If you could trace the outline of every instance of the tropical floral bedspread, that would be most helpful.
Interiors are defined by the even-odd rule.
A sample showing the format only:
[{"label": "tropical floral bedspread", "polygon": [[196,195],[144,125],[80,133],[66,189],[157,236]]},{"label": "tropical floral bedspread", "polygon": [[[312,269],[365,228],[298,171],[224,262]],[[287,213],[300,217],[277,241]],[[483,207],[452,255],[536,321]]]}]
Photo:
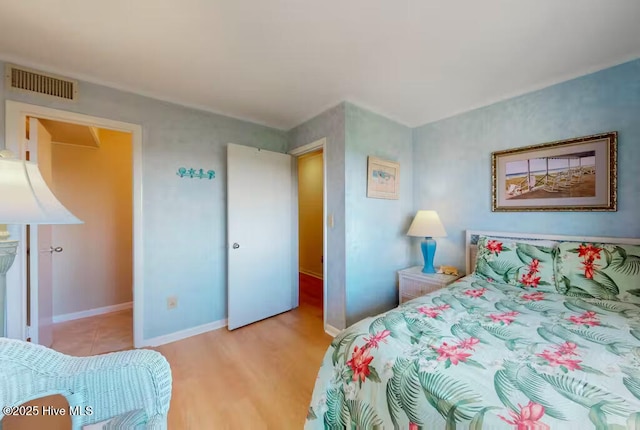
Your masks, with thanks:
[{"label": "tropical floral bedspread", "polygon": [[323,361],[314,390],[305,428],[310,429],[467,429],[640,429],[640,305],[611,300],[571,297],[549,292],[533,291],[469,276],[444,289],[409,302],[378,317],[365,319],[346,330],[334,339]]}]

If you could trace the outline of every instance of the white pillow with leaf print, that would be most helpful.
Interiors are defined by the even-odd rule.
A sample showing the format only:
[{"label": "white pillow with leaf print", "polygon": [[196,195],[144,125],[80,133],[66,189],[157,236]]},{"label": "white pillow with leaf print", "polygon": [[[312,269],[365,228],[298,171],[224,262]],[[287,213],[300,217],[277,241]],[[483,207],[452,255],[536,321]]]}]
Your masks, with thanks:
[{"label": "white pillow with leaf print", "polygon": [[569,296],[615,300],[640,304],[640,245],[629,245],[577,242],[564,242],[559,245],[555,265],[557,274],[556,281],[558,291]]},{"label": "white pillow with leaf print", "polygon": [[556,247],[554,242],[538,243],[534,244],[530,242],[481,236],[478,241],[475,274],[491,282],[505,283],[524,288],[534,288],[540,291],[557,293],[554,275],[554,259]]}]

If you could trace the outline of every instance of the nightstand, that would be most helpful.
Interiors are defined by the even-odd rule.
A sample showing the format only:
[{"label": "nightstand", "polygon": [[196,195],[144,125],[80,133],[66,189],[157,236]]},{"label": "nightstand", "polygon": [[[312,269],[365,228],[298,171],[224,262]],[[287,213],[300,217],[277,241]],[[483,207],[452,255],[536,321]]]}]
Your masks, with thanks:
[{"label": "nightstand", "polygon": [[399,281],[399,300],[401,304],[407,301],[445,287],[465,275],[462,274],[457,275],[431,274],[422,273],[423,266],[416,266],[398,271]]}]

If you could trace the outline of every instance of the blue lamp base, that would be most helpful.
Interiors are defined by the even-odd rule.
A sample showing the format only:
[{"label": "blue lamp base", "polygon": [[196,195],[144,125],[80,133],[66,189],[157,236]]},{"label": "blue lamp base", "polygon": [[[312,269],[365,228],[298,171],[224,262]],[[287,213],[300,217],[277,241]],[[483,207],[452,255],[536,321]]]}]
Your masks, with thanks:
[{"label": "blue lamp base", "polygon": [[433,265],[434,257],[436,249],[436,241],[431,237],[425,237],[425,240],[421,242],[421,248],[424,259],[424,266],[422,272],[425,273],[436,273]]}]

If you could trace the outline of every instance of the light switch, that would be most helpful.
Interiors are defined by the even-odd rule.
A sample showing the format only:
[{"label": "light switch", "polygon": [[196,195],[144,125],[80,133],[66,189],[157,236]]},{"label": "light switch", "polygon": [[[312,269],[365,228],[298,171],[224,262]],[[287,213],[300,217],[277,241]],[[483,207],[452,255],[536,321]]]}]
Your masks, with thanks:
[{"label": "light switch", "polygon": [[333,228],[334,226],[334,218],[333,214],[330,214],[329,213],[327,223],[328,221],[328,226],[329,228]]}]

